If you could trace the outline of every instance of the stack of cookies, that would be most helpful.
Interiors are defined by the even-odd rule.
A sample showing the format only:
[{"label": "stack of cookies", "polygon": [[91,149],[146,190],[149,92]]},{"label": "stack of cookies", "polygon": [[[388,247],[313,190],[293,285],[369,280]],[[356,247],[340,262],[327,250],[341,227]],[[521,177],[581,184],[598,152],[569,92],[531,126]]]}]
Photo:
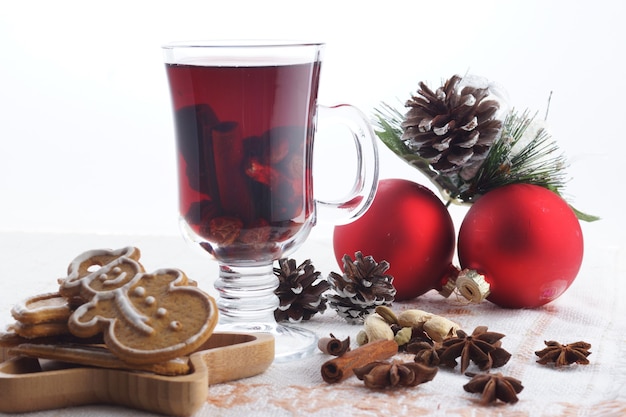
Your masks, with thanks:
[{"label": "stack of cookies", "polygon": [[81,254],[70,263],[67,277],[59,280],[59,292],[35,295],[14,306],[11,313],[16,321],[4,332],[0,334],[0,347],[8,349],[9,355],[20,355],[99,367],[148,371],[164,375],[181,375],[189,372],[188,355],[202,346],[210,337],[217,322],[218,316],[215,300],[196,286],[183,272],[177,269],[160,269],[148,274],[139,262],[140,251],[132,246],[116,250],[93,250]]}]

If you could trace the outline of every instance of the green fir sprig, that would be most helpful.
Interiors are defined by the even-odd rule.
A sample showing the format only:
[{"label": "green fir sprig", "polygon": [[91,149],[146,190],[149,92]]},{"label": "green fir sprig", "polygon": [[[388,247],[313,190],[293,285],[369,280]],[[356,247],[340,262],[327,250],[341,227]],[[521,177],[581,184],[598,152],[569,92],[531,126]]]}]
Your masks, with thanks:
[{"label": "green fir sprig", "polygon": [[533,120],[525,111],[521,116],[513,110],[506,117],[501,135],[494,143],[486,159],[471,182],[460,186],[458,198],[462,201],[471,202],[481,195],[495,188],[505,185],[517,183],[525,183],[538,185],[549,189],[560,194],[564,186],[566,161],[555,142],[551,138],[545,129],[539,129],[531,140],[520,148],[520,142]]},{"label": "green fir sprig", "polygon": [[[396,108],[383,102],[380,108],[374,110],[377,127],[376,133],[380,140],[393,152],[428,177],[439,190],[447,203],[471,204],[487,192],[501,186],[518,183],[526,183],[541,186],[561,195],[565,184],[565,171],[567,163],[557,144],[545,129],[539,129],[526,143],[522,143],[524,136],[535,119],[526,111],[520,114],[515,110],[511,110],[506,116],[501,133],[491,147],[487,156],[474,177],[467,181],[456,175],[444,175],[435,170],[429,162],[412,152],[402,138],[404,115]],[[598,217],[581,212],[570,205],[580,220],[595,221]]]}]

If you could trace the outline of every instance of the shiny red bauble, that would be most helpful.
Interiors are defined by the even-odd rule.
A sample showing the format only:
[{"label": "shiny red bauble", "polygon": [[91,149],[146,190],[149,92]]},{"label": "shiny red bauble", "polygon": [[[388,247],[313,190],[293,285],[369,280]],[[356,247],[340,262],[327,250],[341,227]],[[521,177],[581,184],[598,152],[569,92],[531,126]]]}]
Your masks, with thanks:
[{"label": "shiny red bauble", "polygon": [[483,275],[489,286],[488,300],[502,307],[511,308],[535,308],[551,302],[564,293],[576,278],[582,263],[583,253],[583,238],[580,224],[574,212],[560,196],[545,188],[528,184],[515,184],[501,187],[489,192],[476,201],[468,211],[459,229],[458,246],[458,255],[461,268],[472,269]]},{"label": "shiny red bauble", "polygon": [[402,179],[382,179],[379,183],[377,191],[372,203],[366,213],[352,223],[335,227],[333,238],[334,253],[340,267],[343,267],[342,257],[346,254],[353,257],[358,250],[366,256],[371,256],[378,262],[385,260],[391,265],[386,273],[393,276],[393,284],[396,289],[395,300],[399,301],[414,298],[434,288],[440,289],[442,280],[446,278],[454,256],[455,240],[455,232],[453,223],[447,209],[440,199],[429,189],[414,182]]}]

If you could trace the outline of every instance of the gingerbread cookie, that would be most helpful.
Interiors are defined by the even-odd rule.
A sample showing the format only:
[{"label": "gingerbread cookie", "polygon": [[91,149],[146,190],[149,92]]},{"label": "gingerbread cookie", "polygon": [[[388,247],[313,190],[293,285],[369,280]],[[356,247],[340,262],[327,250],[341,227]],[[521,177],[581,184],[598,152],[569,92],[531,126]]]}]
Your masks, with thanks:
[{"label": "gingerbread cookie", "polygon": [[138,263],[139,251],[135,248],[126,248],[114,251],[103,250],[86,252],[75,259],[70,265],[67,278],[62,282],[60,293],[67,297],[78,296],[85,301],[70,316],[67,324],[72,334],[81,337],[89,337],[102,332],[106,346],[111,352],[128,363],[139,364],[162,362],[193,352],[208,339],[217,323],[218,314],[215,300],[195,286],[191,285],[183,272],[176,269],[162,269],[150,274],[143,272],[143,267]]},{"label": "gingerbread cookie", "polygon": [[190,369],[188,357],[177,358],[163,362],[146,364],[133,365],[121,360],[110,352],[106,347],[99,345],[61,344],[39,344],[23,343],[9,350],[9,355],[18,355],[60,361],[79,365],[94,366],[102,368],[150,372],[161,375],[172,376],[183,375],[189,373]]},{"label": "gingerbread cookie", "polygon": [[66,333],[40,336],[34,337],[25,337],[16,332],[17,324],[12,324],[0,331],[0,347],[9,348],[27,343],[32,344],[71,344],[75,345],[80,344],[104,344],[102,335],[97,335],[90,338],[80,338],[73,335],[67,331]]},{"label": "gingerbread cookie", "polygon": [[102,291],[110,291],[123,286],[138,274],[144,272],[144,267],[139,263],[140,253],[139,249],[134,247],[126,247],[118,250],[103,249],[87,251],[75,258],[69,265],[67,278],[61,280],[59,291],[62,296],[69,300],[74,299],[89,301],[95,292]]},{"label": "gingerbread cookie", "polygon": [[12,316],[19,322],[25,325],[39,324],[42,323],[67,322],[72,310],[66,298],[56,291],[55,293],[49,293],[32,296],[16,304],[11,311]]},{"label": "gingerbread cookie", "polygon": [[69,333],[67,322],[71,313],[73,308],[63,296],[58,293],[49,293],[32,296],[18,303],[12,308],[11,314],[17,321],[10,327],[17,335],[29,339],[60,335]]},{"label": "gingerbread cookie", "polygon": [[29,339],[49,337],[68,334],[69,330],[67,322],[50,322],[31,324],[25,324],[20,322],[16,322],[9,328],[12,330],[18,335],[24,338]]}]

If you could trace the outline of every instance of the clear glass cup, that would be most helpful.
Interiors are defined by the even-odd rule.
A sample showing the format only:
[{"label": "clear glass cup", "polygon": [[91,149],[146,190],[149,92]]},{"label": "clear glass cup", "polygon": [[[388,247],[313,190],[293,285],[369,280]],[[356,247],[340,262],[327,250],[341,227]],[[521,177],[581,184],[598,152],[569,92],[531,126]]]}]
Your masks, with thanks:
[{"label": "clear glass cup", "polygon": [[[221,331],[271,332],[275,336],[276,360],[304,357],[315,349],[317,338],[312,332],[292,325],[277,324],[273,316],[279,300],[274,292],[279,282],[273,271],[274,262],[292,252],[304,242],[319,217],[338,224],[354,220],[367,209],[373,199],[378,178],[378,158],[375,136],[368,121],[357,108],[347,105],[328,107],[318,106],[317,98],[323,47],[322,43],[247,41],[170,42],[163,49],[173,108],[177,148],[180,224],[184,237],[210,254],[219,263],[219,276],[216,283]],[[338,201],[319,201],[314,198],[312,166],[317,117],[331,119],[346,126],[353,137],[358,160],[354,184],[348,195]]]}]

